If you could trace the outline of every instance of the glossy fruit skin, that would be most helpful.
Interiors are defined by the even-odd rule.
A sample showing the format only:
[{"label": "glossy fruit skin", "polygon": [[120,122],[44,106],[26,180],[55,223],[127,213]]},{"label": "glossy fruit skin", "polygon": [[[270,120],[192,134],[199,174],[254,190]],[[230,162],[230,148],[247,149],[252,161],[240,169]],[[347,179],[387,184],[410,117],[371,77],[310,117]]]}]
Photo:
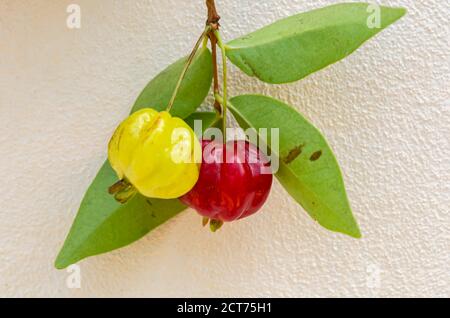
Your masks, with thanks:
[{"label": "glossy fruit skin", "polygon": [[[195,210],[204,217],[225,222],[230,222],[247,217],[257,212],[265,203],[269,195],[273,179],[273,174],[262,174],[262,168],[270,169],[269,164],[261,161],[266,158],[254,145],[246,141],[234,141],[224,144],[204,139],[202,143],[203,155],[203,160],[198,181],[194,188],[179,199],[184,203]],[[222,159],[225,152],[234,150],[231,157],[233,160],[222,163],[217,159]],[[246,150],[239,158],[239,148]],[[258,160],[251,162],[249,161],[250,155]],[[207,147],[214,150],[208,151]]]},{"label": "glossy fruit skin", "polygon": [[108,159],[119,178],[125,180],[132,185],[144,196],[152,198],[171,199],[180,197],[192,189],[198,179],[201,160],[201,146],[194,132],[182,119],[173,117],[167,112],[159,112],[150,108],[145,108],[134,113],[120,124],[113,135],[108,148]]}]

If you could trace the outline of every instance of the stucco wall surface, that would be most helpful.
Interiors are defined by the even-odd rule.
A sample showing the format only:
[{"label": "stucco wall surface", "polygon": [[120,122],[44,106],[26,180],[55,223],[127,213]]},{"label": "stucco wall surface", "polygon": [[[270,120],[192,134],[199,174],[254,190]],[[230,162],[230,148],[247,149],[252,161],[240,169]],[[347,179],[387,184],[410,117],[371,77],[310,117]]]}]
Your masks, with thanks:
[{"label": "stucco wall surface", "polygon": [[[201,218],[191,210],[183,213],[132,246],[81,263],[81,289],[70,289],[65,282],[70,273],[54,270],[53,262],[77,211],[82,196],[105,158],[107,142],[115,126],[125,117],[137,95],[149,80],[168,64],[187,53],[201,30],[205,19],[204,1],[92,0],[1,0],[0,5],[0,165],[2,172],[0,187],[0,296],[280,296],[450,296],[450,181],[449,2],[440,0],[419,1],[413,0],[383,1],[382,4],[406,6],[410,13],[398,23],[383,32],[345,60],[299,82],[287,85],[266,86],[230,67],[230,94],[265,93],[292,104],[323,131],[333,148],[342,167],[353,209],[364,235],[363,239],[356,240],[326,231],[314,223],[277,183],[264,210],[256,216],[224,227],[219,233],[213,234],[200,226]],[[217,0],[225,39],[232,39],[288,15],[337,2],[329,0],[304,1],[280,0]],[[80,4],[82,12],[82,27],[78,31],[66,28],[66,8],[71,3]]]}]

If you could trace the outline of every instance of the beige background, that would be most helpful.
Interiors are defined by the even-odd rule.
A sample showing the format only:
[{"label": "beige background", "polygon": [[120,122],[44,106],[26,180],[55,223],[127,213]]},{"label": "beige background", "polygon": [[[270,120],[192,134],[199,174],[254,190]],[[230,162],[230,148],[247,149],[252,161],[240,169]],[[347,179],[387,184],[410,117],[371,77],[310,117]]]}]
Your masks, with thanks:
[{"label": "beige background", "polygon": [[[0,296],[364,296],[450,296],[450,230],[450,180],[449,1],[383,1],[384,5],[403,5],[409,9],[408,16],[375,38],[349,58],[297,83],[283,86],[265,85],[240,73],[234,66],[231,70],[230,93],[259,92],[272,95],[294,105],[321,129],[328,138],[342,166],[354,212],[360,223],[365,238],[359,241],[326,231],[314,223],[277,183],[264,210],[254,217],[225,227],[215,235],[200,227],[200,218],[192,211],[185,212],[132,246],[81,263],[82,289],[69,289],[66,285],[67,272],[54,270],[52,263],[72,222],[83,194],[105,157],[107,142],[114,128],[125,115],[143,86],[166,65],[188,52],[202,28],[205,17],[203,0],[126,1],[100,0],[57,1],[45,0],[1,0],[0,5],[0,163],[2,171],[0,186]],[[337,1],[247,0],[218,0],[225,39],[231,39],[285,16]],[[81,4],[82,29],[70,31],[66,26],[66,6],[71,3]]]}]

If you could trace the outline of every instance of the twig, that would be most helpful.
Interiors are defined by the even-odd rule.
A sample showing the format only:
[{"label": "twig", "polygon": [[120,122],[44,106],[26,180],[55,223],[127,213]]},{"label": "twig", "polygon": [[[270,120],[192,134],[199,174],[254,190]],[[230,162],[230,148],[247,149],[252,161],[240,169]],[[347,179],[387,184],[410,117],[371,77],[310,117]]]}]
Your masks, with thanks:
[{"label": "twig", "polygon": [[206,4],[208,11],[208,18],[207,23],[208,25],[213,24],[217,24],[218,27],[219,25],[220,16],[218,15],[214,0],[206,0]]}]

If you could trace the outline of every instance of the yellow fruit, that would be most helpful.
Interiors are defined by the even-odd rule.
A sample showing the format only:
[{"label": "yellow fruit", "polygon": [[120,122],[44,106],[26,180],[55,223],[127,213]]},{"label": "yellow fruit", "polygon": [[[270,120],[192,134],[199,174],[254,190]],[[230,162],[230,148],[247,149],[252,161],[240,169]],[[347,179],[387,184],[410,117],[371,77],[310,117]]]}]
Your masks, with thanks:
[{"label": "yellow fruit", "polygon": [[122,192],[129,193],[132,186],[145,197],[167,199],[178,198],[191,190],[198,180],[201,161],[201,146],[194,132],[181,118],[172,117],[167,111],[159,112],[150,108],[146,108],[134,113],[118,126],[109,144],[108,154],[109,162],[121,180],[110,193]]}]

